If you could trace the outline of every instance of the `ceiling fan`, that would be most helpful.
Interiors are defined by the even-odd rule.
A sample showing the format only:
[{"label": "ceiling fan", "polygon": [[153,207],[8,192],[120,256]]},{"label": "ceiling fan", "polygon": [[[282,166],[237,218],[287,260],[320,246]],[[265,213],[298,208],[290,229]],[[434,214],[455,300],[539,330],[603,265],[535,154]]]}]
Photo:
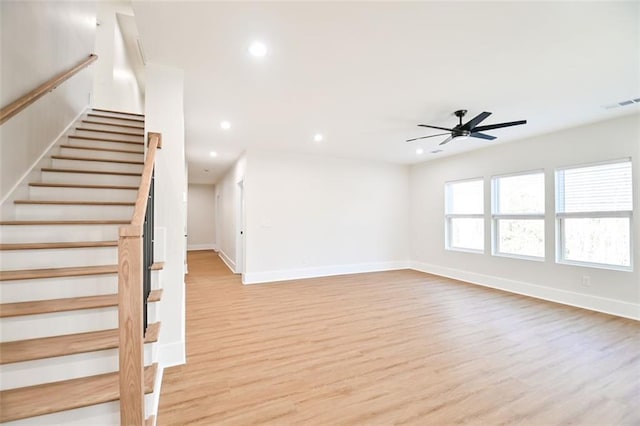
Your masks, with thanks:
[{"label": "ceiling fan", "polygon": [[417,126],[448,131],[444,133],[408,139],[407,142],[409,142],[421,139],[446,135],[450,136],[438,145],[443,145],[449,142],[455,138],[462,138],[471,137],[489,140],[493,140],[497,137],[480,132],[484,131],[519,125],[526,124],[526,120],[515,121],[482,126],[477,126],[492,113],[484,111],[463,125],[462,119],[466,114],[468,110],[458,110],[453,113],[459,118],[459,124],[452,128],[447,128],[436,126],[421,124]]}]

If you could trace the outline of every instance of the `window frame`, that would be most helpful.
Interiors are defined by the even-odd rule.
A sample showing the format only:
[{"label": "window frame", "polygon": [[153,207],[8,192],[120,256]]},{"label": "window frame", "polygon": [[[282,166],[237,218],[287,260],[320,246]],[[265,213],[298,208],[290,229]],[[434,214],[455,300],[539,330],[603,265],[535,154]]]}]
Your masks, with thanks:
[{"label": "window frame", "polygon": [[[504,257],[544,262],[546,259],[546,243],[543,238],[543,256],[535,256],[503,252],[499,251],[499,244],[500,238],[498,225],[500,220],[540,220],[543,225],[543,235],[546,235],[546,223],[545,219],[546,209],[546,175],[544,168],[491,176],[491,183],[491,244],[492,256]],[[507,213],[509,214],[498,213],[499,199],[499,179],[534,174],[542,174],[543,180],[543,192],[544,208],[542,212],[538,213]]]},{"label": "window frame", "polygon": [[[558,211],[558,207],[562,204],[560,198],[561,191],[559,189],[559,173],[568,170],[613,164],[626,163],[630,164],[632,176],[631,175],[632,195],[633,193],[633,163],[631,157],[627,157],[612,160],[567,166],[559,167],[554,170],[555,212],[555,217],[556,239],[555,243],[556,259],[556,263],[566,265],[632,272],[634,269],[634,242],[633,211],[636,206],[633,205],[634,201],[633,196],[631,210],[624,210],[581,212],[575,212],[567,213]],[[627,218],[629,227],[629,266],[617,265],[605,263],[572,260],[565,258],[565,229],[564,220],[573,218],[583,219],[604,218]]]},{"label": "window frame", "polygon": [[[480,254],[485,254],[485,226],[483,221],[482,232],[483,249],[479,249],[460,247],[455,246],[451,244],[451,240],[452,234],[451,229],[452,219],[466,218],[471,219],[485,219],[485,193],[485,182],[484,177],[479,177],[469,178],[450,181],[446,181],[444,186],[445,198],[444,214],[445,224],[445,250],[462,252]],[[449,189],[451,185],[476,181],[480,181],[482,184],[482,213],[467,214],[453,213],[448,213],[451,203],[450,191]]]}]

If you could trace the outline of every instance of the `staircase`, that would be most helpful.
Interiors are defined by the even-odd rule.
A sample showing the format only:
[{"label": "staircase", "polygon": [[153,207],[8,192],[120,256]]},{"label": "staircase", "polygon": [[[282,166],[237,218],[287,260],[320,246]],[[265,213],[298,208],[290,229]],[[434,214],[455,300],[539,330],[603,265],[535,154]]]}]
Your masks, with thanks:
[{"label": "staircase", "polygon": [[[118,361],[118,227],[131,221],[144,161],[144,119],[141,115],[94,109],[79,120],[72,134],[53,150],[48,167],[41,168],[39,181],[28,183],[28,198],[13,201],[0,226],[0,422],[14,424],[120,424]],[[154,285],[149,298],[149,326],[145,335],[145,352],[144,391],[148,394],[153,392],[157,367],[153,362],[153,343],[158,340],[160,325],[155,319],[154,302],[160,301],[162,293],[155,278]],[[153,271],[161,270],[161,265],[154,265]]]}]

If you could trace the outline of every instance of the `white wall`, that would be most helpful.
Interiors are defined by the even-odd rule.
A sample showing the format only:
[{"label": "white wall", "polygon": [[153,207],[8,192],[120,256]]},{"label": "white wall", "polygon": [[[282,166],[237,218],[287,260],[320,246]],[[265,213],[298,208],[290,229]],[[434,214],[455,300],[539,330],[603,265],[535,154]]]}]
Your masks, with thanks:
[{"label": "white wall", "polygon": [[408,267],[409,258],[408,241],[408,167],[384,163],[277,152],[249,151],[246,186],[246,271],[243,282],[248,283]]},{"label": "white wall", "polygon": [[133,12],[130,1],[99,1],[97,11],[97,18],[99,23],[96,34],[95,50],[100,59],[96,65],[95,76],[93,84],[93,99],[92,103],[94,107],[136,113],[144,113],[144,102],[125,43],[117,15],[132,16]]},{"label": "white wall", "polygon": [[[636,213],[640,207],[638,194],[640,190],[640,116],[634,115],[609,121],[567,130],[416,165],[411,170],[411,256],[416,269],[575,305],[632,317],[640,318],[640,220],[634,218],[633,233],[636,248],[634,258],[635,272],[626,272],[555,264],[554,169],[561,166],[576,165],[632,156],[634,179],[634,209]],[[484,255],[444,250],[444,185],[446,181],[483,176],[485,180],[485,212],[490,204],[490,176],[543,168],[546,172],[545,262],[531,261],[492,256],[488,244]],[[485,217],[485,236],[490,235],[490,216]],[[582,286],[583,275],[588,275],[592,284],[588,287]]]},{"label": "white wall", "polygon": [[[96,17],[95,4],[91,2],[33,2],[1,1],[0,6],[0,105],[4,107],[56,75],[72,67],[93,53],[96,27]],[[89,104],[93,66],[84,70],[5,123],[0,128],[0,199],[4,199],[13,188],[56,140],[60,134]]]},{"label": "white wall", "polygon": [[216,249],[216,220],[215,216],[216,210],[216,196],[215,185],[199,184],[188,184],[188,191],[187,218],[187,229],[188,233],[187,246],[188,250],[193,250]]},{"label": "white wall", "polygon": [[215,197],[216,197],[216,241],[220,256],[227,265],[232,271],[236,272],[236,261],[237,247],[236,247],[238,220],[238,209],[240,194],[240,189],[238,183],[244,180],[247,166],[247,158],[243,154],[225,174],[216,185]]},{"label": "white wall", "polygon": [[155,183],[155,220],[157,244],[156,249],[156,261],[161,260],[166,263],[161,276],[164,292],[160,306],[160,313],[162,324],[159,343],[159,360],[164,366],[185,363],[185,303],[184,280],[186,213],[186,197],[183,89],[183,71],[173,68],[155,64],[148,64],[146,68],[146,116],[145,131],[162,132],[162,148],[156,156]]}]

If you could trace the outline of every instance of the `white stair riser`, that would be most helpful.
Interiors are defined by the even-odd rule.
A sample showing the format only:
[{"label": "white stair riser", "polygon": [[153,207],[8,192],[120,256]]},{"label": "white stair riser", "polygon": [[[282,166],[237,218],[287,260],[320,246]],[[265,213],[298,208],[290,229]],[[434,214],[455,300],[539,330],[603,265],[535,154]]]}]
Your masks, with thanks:
[{"label": "white stair riser", "polygon": [[5,250],[0,253],[0,270],[6,270],[37,269],[100,265],[117,264],[118,260],[117,255],[117,247],[99,247],[97,248],[48,249],[26,250]]},{"label": "white stair riser", "polygon": [[54,172],[44,171],[42,174],[42,182],[47,183],[71,183],[97,185],[114,185],[135,186],[139,185],[140,180],[140,176],[129,176],[106,174],[75,173],[63,172]]},{"label": "white stair riser", "polygon": [[114,294],[118,292],[118,282],[116,274],[99,275],[25,280],[4,281],[0,283],[1,298],[3,303],[14,303],[30,301],[47,300],[102,295]]},{"label": "white stair riser", "polygon": [[86,188],[51,187],[30,186],[29,195],[31,200],[53,200],[76,201],[110,201],[135,202],[137,194],[137,189],[110,189]]},{"label": "white stair riser", "polygon": [[0,240],[4,243],[22,243],[45,242],[95,241],[118,240],[118,229],[120,225],[52,225],[48,226],[44,225],[0,225]]},{"label": "white stair riser", "polygon": [[4,318],[0,318],[0,330],[3,341],[10,341],[46,337],[67,334],[89,332],[101,329],[118,328],[117,306],[104,308],[72,311]]},{"label": "white stair riser", "polygon": [[[61,335],[88,332],[104,329],[118,328],[117,306],[104,308],[72,311],[16,317],[0,318],[0,331],[3,341],[12,341]],[[152,323],[157,321],[154,309],[150,309],[148,322]]]},{"label": "white stair riser", "polygon": [[136,143],[136,144],[118,142],[93,140],[89,139],[77,139],[69,138],[65,144],[69,145],[111,149],[118,149],[134,151],[144,151],[144,145]]},{"label": "white stair riser", "polygon": [[139,124],[133,124],[135,128],[131,127],[112,125],[100,124],[104,122],[97,118],[93,117],[89,117],[85,119],[92,122],[91,123],[83,122],[79,124],[83,128],[88,128],[93,129],[100,130],[121,131],[131,133],[137,133],[141,135],[145,135],[145,130],[141,128]]},{"label": "white stair riser", "polygon": [[[80,136],[118,140],[122,140],[138,142],[144,142],[145,136],[141,131],[134,129],[126,130],[121,128],[115,127],[108,129],[103,126],[97,129],[88,125],[76,128],[74,135]],[[122,132],[120,133],[109,133],[111,132]],[[105,131],[99,131],[101,130],[107,130]],[[126,134],[120,134],[122,133],[128,133]]]},{"label": "white stair riser", "polygon": [[[11,389],[19,387],[30,386],[46,383],[73,379],[83,377],[114,372],[119,369],[118,350],[114,349],[105,350],[30,361],[0,365],[0,375],[2,379],[0,386],[1,390]],[[152,365],[151,344],[145,344],[144,359],[145,365]]]},{"label": "white stair riser", "polygon": [[143,120],[144,120],[144,116],[137,113],[124,112],[100,111],[92,110],[91,113],[94,114],[98,114],[112,117],[121,118],[130,118],[138,120],[142,119]]},{"label": "white stair riser", "polygon": [[18,204],[15,213],[16,220],[117,220],[130,220],[133,214],[134,206],[77,205],[50,205],[28,204]]},{"label": "white stair riser", "polygon": [[52,167],[54,168],[79,170],[100,171],[120,172],[141,173],[144,165],[134,164],[94,161],[74,160],[52,159]]},{"label": "white stair riser", "polygon": [[[100,117],[92,116],[88,115],[86,119],[88,120],[95,121],[103,123],[108,123],[122,125],[129,125],[143,127],[145,122],[138,121],[136,118],[136,121],[128,120],[112,116],[106,117],[102,116]],[[97,115],[107,115],[101,113]]]},{"label": "white stair riser", "polygon": [[[60,150],[60,155],[65,156],[88,158],[96,158],[113,160],[136,161],[144,161],[144,156],[142,152],[138,153],[127,153],[106,151],[102,151],[87,149],[78,149],[62,147]],[[127,149],[128,151],[132,151],[134,149]],[[107,148],[110,149],[118,149],[116,148]]]}]

